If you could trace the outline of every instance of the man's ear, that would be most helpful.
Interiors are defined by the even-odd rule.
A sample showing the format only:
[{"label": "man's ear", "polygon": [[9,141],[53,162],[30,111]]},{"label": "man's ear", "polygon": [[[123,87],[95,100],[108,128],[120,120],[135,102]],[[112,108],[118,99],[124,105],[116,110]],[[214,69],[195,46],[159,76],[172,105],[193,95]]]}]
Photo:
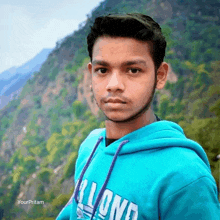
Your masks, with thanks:
[{"label": "man's ear", "polygon": [[92,74],[92,63],[90,61],[87,65],[88,71],[89,69],[90,74]]},{"label": "man's ear", "polygon": [[157,72],[157,82],[156,89],[160,90],[163,89],[166,83],[167,79],[168,72],[169,70],[169,66],[166,62],[162,62],[162,63],[158,69]]}]

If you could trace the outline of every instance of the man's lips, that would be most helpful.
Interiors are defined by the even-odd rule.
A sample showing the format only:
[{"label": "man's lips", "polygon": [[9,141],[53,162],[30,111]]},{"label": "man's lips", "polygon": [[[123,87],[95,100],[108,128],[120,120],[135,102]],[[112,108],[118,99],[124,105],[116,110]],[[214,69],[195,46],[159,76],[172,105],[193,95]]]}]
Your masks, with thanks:
[{"label": "man's lips", "polygon": [[105,102],[108,103],[120,103],[125,104],[126,102],[118,98],[113,98],[115,99],[112,98],[107,99]]}]

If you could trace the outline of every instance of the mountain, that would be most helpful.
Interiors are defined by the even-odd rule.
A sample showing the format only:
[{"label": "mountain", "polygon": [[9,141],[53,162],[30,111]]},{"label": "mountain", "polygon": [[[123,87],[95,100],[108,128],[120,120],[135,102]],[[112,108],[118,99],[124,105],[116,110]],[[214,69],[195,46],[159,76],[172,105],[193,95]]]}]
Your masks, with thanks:
[{"label": "mountain", "polygon": [[0,109],[1,109],[6,105],[7,105],[10,100],[10,98],[6,96],[0,96]]},{"label": "mountain", "polygon": [[6,80],[10,78],[15,74],[16,74],[16,69],[18,68],[14,67],[11,67],[10,69],[3,71],[5,72],[0,73],[0,80]]},{"label": "mountain", "polygon": [[[7,103],[12,99],[12,95],[11,94],[18,90],[21,91],[19,89],[24,86],[27,81],[32,75],[35,72],[39,71],[43,63],[47,58],[52,49],[44,49],[33,58],[21,66],[16,68],[17,67],[13,67],[5,71],[0,74],[0,109],[4,107],[6,103]],[[19,95],[18,93],[15,94]]]},{"label": "mountain", "polygon": [[43,49],[43,50],[39,52],[36,56],[31,59],[24,64],[19,67],[13,67],[9,69],[4,71],[5,72],[0,73],[0,80],[8,80],[12,77],[17,74],[26,74],[32,72],[39,71],[40,67],[47,58],[49,54],[52,50],[53,49]]},{"label": "mountain", "polygon": [[44,49],[33,58],[24,64],[20,67],[19,66],[16,70],[17,73],[22,74],[27,74],[27,73],[39,71],[40,68],[44,61],[45,61],[52,50],[53,49]]},{"label": "mountain", "polygon": [[[219,11],[220,5],[219,0],[208,1],[190,0],[135,0],[131,1],[117,0],[104,0],[87,16],[87,20],[72,34],[59,41],[56,46],[48,56],[39,71],[35,72],[32,77],[27,80],[18,98],[11,101],[0,112],[0,214],[3,220],[43,220],[50,220],[54,219],[67,202],[74,189],[73,179],[74,175],[75,163],[80,145],[85,138],[93,129],[104,127],[104,117],[97,106],[89,88],[91,77],[85,65],[89,62],[87,50],[86,39],[90,27],[97,16],[112,13],[140,12],[152,16],[161,26],[167,41],[167,47],[165,60],[171,67],[169,78],[165,88],[161,91],[157,91],[153,103],[155,112],[160,118],[176,122],[183,127],[186,136],[200,143],[206,152],[210,162],[212,174],[219,186],[218,163],[215,158],[220,154],[219,148],[220,142],[220,129],[220,64],[219,60],[220,48],[220,28]],[[27,204],[19,204],[18,201],[41,201],[45,202],[39,205]],[[15,74],[13,80],[18,80]]]}]

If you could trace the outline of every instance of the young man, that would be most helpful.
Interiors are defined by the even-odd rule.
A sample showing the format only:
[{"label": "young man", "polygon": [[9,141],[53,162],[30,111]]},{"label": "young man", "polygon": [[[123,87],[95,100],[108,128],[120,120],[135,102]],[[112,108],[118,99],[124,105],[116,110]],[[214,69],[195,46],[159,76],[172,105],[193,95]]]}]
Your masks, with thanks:
[{"label": "young man", "polygon": [[81,145],[76,165],[75,180],[76,184],[73,196],[57,218],[57,220],[94,219],[121,220],[154,220],[158,219],[169,220],[218,220],[220,215],[220,209],[218,200],[216,183],[211,174],[209,162],[203,148],[195,142],[186,138],[182,130],[177,124],[167,121],[161,121],[153,112],[151,104],[155,89],[162,89],[166,83],[168,66],[163,60],[165,54],[166,42],[157,23],[150,17],[139,14],[128,14],[126,15],[110,15],[97,18],[87,38],[89,55],[91,59],[88,68],[92,78],[92,88],[96,102],[106,117],[106,128],[93,130]]}]

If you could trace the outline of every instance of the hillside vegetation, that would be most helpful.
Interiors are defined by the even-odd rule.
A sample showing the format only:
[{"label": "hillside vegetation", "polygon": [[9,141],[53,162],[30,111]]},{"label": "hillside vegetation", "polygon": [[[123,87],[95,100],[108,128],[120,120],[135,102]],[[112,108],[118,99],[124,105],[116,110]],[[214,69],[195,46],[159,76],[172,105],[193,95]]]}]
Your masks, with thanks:
[{"label": "hillside vegetation", "polygon": [[[130,1],[120,0],[105,0],[99,5],[87,16],[87,20],[79,26],[79,30],[59,41],[41,68],[25,85],[18,100],[14,100],[0,111],[0,214],[0,220],[50,220],[54,219],[69,199],[74,189],[73,177],[75,164],[80,144],[93,129],[104,127],[104,117],[95,104],[92,96],[89,91],[90,80],[86,65],[89,60],[87,51],[86,38],[90,26],[97,16],[110,13],[121,13],[140,12],[151,16],[160,24],[168,42],[165,61],[169,63],[176,76],[177,82],[170,80],[162,92],[157,92],[154,99],[154,110],[162,119],[174,121],[182,126],[187,136],[201,144],[206,152],[210,161],[212,173],[219,186],[218,170],[219,162],[214,159],[220,152],[220,86],[220,63],[219,59],[220,49],[220,21],[219,16],[220,0],[211,1],[187,0],[134,0]],[[29,201],[36,202],[43,201],[44,204],[23,204],[18,201]]]}]

